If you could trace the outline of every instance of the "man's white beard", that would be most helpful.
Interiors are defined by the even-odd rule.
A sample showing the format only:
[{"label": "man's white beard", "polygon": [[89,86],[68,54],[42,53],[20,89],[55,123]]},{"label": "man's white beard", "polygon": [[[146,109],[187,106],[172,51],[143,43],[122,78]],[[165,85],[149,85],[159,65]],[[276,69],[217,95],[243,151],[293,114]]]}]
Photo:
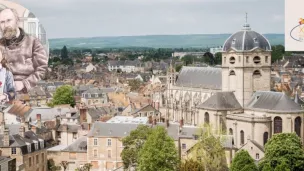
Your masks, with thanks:
[{"label": "man's white beard", "polygon": [[2,35],[4,38],[9,40],[14,38],[15,37],[16,37],[17,32],[17,28],[7,27],[3,30],[3,35]]}]

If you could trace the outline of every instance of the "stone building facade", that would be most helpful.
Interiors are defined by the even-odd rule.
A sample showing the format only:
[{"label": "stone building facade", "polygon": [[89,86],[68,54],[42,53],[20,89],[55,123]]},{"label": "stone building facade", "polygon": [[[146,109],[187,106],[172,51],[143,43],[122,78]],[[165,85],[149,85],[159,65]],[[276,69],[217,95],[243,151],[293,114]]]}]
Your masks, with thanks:
[{"label": "stone building facade", "polygon": [[251,156],[258,161],[264,157],[264,146],[268,139],[277,133],[286,132],[294,132],[304,140],[303,128],[304,111],[296,101],[291,100],[288,96],[283,93],[270,91],[271,67],[271,46],[269,42],[263,35],[251,30],[250,26],[246,23],[241,30],[232,35],[224,42],[222,56],[222,64],[221,68],[211,67],[183,67],[181,71],[177,74],[172,67],[169,68],[167,76],[167,90],[161,94],[158,92],[154,94],[153,100],[160,105],[160,110],[163,116],[173,122],[178,122],[183,119],[185,124],[197,126],[207,123],[211,125],[216,132],[223,132],[233,137],[232,141],[234,149],[247,149]]}]

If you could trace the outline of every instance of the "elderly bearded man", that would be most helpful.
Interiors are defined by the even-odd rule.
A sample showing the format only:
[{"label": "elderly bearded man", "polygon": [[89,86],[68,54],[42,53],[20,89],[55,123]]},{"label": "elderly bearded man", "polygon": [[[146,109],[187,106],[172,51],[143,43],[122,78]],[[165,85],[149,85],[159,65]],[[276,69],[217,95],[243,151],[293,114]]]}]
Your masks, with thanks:
[{"label": "elderly bearded man", "polygon": [[19,18],[17,12],[13,9],[5,9],[0,12],[0,30],[2,33],[2,37],[0,40],[0,45],[3,46],[6,59],[10,69],[13,74],[15,83],[15,87],[16,91],[21,93],[25,93],[33,87],[34,87],[39,80],[44,76],[47,69],[48,57],[46,52],[43,46],[38,39],[35,38],[26,34],[23,29],[18,27]]}]

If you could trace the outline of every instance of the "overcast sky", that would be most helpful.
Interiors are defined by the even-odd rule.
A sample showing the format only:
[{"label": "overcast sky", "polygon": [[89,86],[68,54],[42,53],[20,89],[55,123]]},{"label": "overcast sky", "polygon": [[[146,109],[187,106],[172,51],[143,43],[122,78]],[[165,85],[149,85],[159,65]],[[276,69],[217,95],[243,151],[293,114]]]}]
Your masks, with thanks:
[{"label": "overcast sky", "polygon": [[86,37],[109,36],[153,35],[176,34],[209,34],[232,33],[240,29],[245,21],[245,12],[248,12],[248,20],[253,30],[263,33],[284,33],[284,0],[13,0],[32,11],[40,20],[46,29],[49,38]]}]

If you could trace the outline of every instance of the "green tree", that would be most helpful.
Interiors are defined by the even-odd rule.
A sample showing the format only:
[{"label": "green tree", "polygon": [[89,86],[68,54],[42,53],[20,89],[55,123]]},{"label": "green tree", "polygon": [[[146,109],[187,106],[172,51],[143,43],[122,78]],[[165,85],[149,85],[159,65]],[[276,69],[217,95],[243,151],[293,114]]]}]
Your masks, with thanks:
[{"label": "green tree", "polygon": [[141,83],[141,81],[137,79],[133,79],[135,80],[130,80],[129,83],[129,85],[131,89],[131,91],[138,91],[140,87]]},{"label": "green tree", "polygon": [[193,62],[197,60],[197,57],[192,55],[186,55],[180,59],[185,63],[183,64],[187,66],[193,64]]},{"label": "green tree", "polygon": [[186,160],[182,162],[181,161],[181,165],[179,171],[205,171],[205,169],[204,165],[200,162],[196,161],[192,159],[188,160]]},{"label": "green tree", "polygon": [[200,129],[198,133],[198,141],[191,151],[193,157],[199,161],[200,162],[202,162],[205,167],[206,171],[227,171],[228,169],[226,159],[225,151],[222,145],[225,140],[224,136],[220,136],[223,134],[218,132],[218,136],[214,134],[214,130],[212,130],[212,126],[206,125]]},{"label": "green tree", "polygon": [[61,167],[60,166],[56,166],[54,160],[53,159],[49,159],[48,161],[47,159],[47,166],[49,171],[57,171],[61,170]]},{"label": "green tree", "polygon": [[254,162],[254,161],[247,151],[243,150],[239,150],[241,151],[238,151],[233,159],[231,166],[230,171],[258,171],[258,169]]},{"label": "green tree", "polygon": [[176,72],[178,72],[182,69],[183,65],[177,65],[175,68]]},{"label": "green tree", "polygon": [[148,138],[143,147],[140,151],[139,154],[139,162],[138,166],[139,170],[148,171],[173,171],[177,169],[179,162],[178,153],[173,139],[170,136],[169,137],[165,128],[160,126],[157,126],[157,127],[153,129],[151,134]]},{"label": "green tree", "polygon": [[300,170],[304,170],[304,152],[302,147],[301,140],[295,133],[282,133],[280,134],[276,134],[266,143],[265,148],[265,156],[261,161],[259,164],[259,170],[265,171],[272,170],[277,171],[281,169],[285,171],[285,170],[296,171]]},{"label": "green tree", "polygon": [[222,63],[222,53],[221,52],[217,52],[215,55],[215,60],[216,64],[221,65]]},{"label": "green tree", "polygon": [[130,135],[122,139],[122,142],[124,146],[124,148],[122,151],[121,156],[124,166],[125,169],[127,169],[131,167],[136,165],[138,162],[138,158],[139,152],[151,133],[152,132],[152,128],[146,125],[139,125],[136,130],[131,131]]},{"label": "green tree", "polygon": [[61,57],[62,61],[63,59],[67,59],[68,57],[68,51],[66,46],[64,46],[61,50]]},{"label": "green tree", "polygon": [[75,94],[72,86],[68,85],[64,85],[56,89],[56,92],[54,94],[53,99],[50,104],[47,104],[52,107],[56,105],[65,104],[71,104],[69,105],[73,106],[75,105],[74,94]]},{"label": "green tree", "polygon": [[86,163],[84,166],[76,168],[75,171],[90,171],[91,167],[92,169],[92,164],[90,163]]},{"label": "green tree", "polygon": [[82,63],[82,62],[79,58],[78,60],[77,58],[76,63]]}]

